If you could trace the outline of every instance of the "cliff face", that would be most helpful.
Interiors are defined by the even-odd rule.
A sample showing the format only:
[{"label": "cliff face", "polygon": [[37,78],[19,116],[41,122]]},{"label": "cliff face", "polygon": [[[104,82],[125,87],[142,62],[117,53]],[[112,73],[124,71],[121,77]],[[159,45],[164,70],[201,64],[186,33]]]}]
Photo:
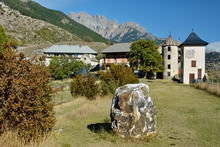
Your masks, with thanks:
[{"label": "cliff face", "polygon": [[18,11],[12,9],[6,5],[4,3],[0,2],[0,25],[1,25],[5,28],[8,35],[15,39],[24,43],[38,44],[39,43],[54,43],[64,41],[80,40],[79,38],[64,30],[60,28],[46,22],[26,16],[23,15]]},{"label": "cliff face", "polygon": [[72,13],[68,15],[71,17],[71,18],[79,23],[84,25],[94,31],[98,33],[104,37],[113,41],[120,42],[130,42],[135,41],[141,39],[153,40],[157,40],[157,38],[151,34],[147,32],[145,28],[142,27],[138,24],[131,22],[129,22],[122,24],[117,23],[115,20],[110,20],[108,19],[104,16],[92,16],[84,12],[80,12],[82,13]]}]

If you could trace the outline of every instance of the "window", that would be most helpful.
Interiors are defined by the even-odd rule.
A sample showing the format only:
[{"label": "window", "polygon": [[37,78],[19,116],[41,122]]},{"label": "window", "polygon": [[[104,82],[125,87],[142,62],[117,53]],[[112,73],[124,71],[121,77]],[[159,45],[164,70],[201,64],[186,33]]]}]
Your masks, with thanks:
[{"label": "window", "polygon": [[192,61],[191,62],[191,67],[196,67],[196,61],[194,60]]},{"label": "window", "polygon": [[168,65],[168,69],[171,69],[171,65],[169,63]]},{"label": "window", "polygon": [[171,55],[168,55],[168,60],[172,59],[171,58]]},{"label": "window", "polygon": [[171,47],[168,47],[168,51],[171,51]]},{"label": "window", "polygon": [[171,73],[169,72],[167,72],[167,76],[171,76]]},{"label": "window", "polygon": [[198,69],[198,79],[202,79],[202,69]]}]

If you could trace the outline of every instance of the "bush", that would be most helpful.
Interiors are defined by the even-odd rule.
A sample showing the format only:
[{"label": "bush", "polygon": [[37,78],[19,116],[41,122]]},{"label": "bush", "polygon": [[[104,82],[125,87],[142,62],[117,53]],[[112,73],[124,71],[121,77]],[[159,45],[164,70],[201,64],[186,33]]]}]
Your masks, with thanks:
[{"label": "bush", "polygon": [[113,93],[115,92],[116,88],[127,84],[138,83],[139,81],[135,74],[133,73],[132,69],[123,65],[116,65],[112,64],[111,66],[110,64],[110,69],[105,72],[100,72],[100,81],[101,79],[100,86],[100,90],[102,95],[106,95],[110,93],[114,94]]},{"label": "bush", "polygon": [[102,80],[99,84],[100,95],[103,96],[109,95],[110,94],[114,94],[117,87],[116,83],[114,82],[116,81],[111,81],[107,83],[103,81]]},{"label": "bush", "polygon": [[96,83],[96,79],[90,76],[87,76],[79,75],[75,77],[71,83],[70,88],[71,86],[71,94],[74,96],[84,96],[91,100],[94,100],[98,94],[99,92],[98,84]]},{"label": "bush", "polygon": [[87,67],[87,65],[85,65],[82,61],[78,61],[71,57],[67,57],[64,56],[60,57],[54,57],[51,61],[49,66],[50,72],[51,73],[53,78],[56,80],[62,80],[69,77],[75,73],[80,71],[83,67]]},{"label": "bush", "polygon": [[85,36],[84,39],[84,41],[89,42],[93,42],[93,38],[89,36]]},{"label": "bush", "polygon": [[52,129],[55,123],[55,120],[53,108],[54,105],[51,98],[51,87],[48,85],[50,76],[48,71],[47,71],[46,67],[42,66],[40,61],[36,59],[30,60],[26,59],[23,54],[16,55],[14,51],[10,49],[5,49],[0,55],[0,119],[0,129],[2,134],[6,131],[10,131],[17,132],[19,137],[25,139],[25,141],[36,140],[42,137]]}]

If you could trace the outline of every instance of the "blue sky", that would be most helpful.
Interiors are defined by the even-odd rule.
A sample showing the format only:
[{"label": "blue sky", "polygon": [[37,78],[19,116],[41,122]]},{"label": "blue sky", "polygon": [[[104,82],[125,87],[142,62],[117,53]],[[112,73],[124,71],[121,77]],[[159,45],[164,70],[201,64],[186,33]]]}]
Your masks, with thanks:
[{"label": "blue sky", "polygon": [[34,0],[45,6],[52,9],[59,10],[67,14],[71,12],[80,12],[82,11],[87,12],[93,15],[103,15],[110,19],[116,19],[119,23],[130,22],[135,22],[146,28],[149,32],[159,37],[164,38],[168,36],[170,31],[175,40],[176,39],[180,38],[183,42],[189,34],[193,29],[201,38],[209,42],[220,41],[220,0]]}]

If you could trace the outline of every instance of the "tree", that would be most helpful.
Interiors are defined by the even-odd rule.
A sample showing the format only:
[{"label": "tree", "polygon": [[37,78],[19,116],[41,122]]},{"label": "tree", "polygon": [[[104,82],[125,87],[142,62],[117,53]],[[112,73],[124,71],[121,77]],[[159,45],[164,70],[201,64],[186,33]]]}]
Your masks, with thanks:
[{"label": "tree", "polygon": [[131,46],[131,51],[128,55],[128,57],[130,64],[133,69],[140,70],[151,75],[152,75],[156,72],[162,72],[164,69],[162,56],[160,55],[158,51],[158,47],[155,42],[156,41],[146,40],[141,40],[134,42]]},{"label": "tree", "polygon": [[51,61],[50,62],[49,68],[53,78],[57,80],[62,80],[66,78],[67,78],[75,73],[80,71],[83,68],[88,66],[86,65],[81,61],[78,61],[72,57],[68,57],[62,56],[60,57],[53,57]]},{"label": "tree", "polygon": [[100,61],[105,57],[105,55],[100,53],[100,51],[96,57],[97,61],[98,60],[99,65],[101,65]]}]

